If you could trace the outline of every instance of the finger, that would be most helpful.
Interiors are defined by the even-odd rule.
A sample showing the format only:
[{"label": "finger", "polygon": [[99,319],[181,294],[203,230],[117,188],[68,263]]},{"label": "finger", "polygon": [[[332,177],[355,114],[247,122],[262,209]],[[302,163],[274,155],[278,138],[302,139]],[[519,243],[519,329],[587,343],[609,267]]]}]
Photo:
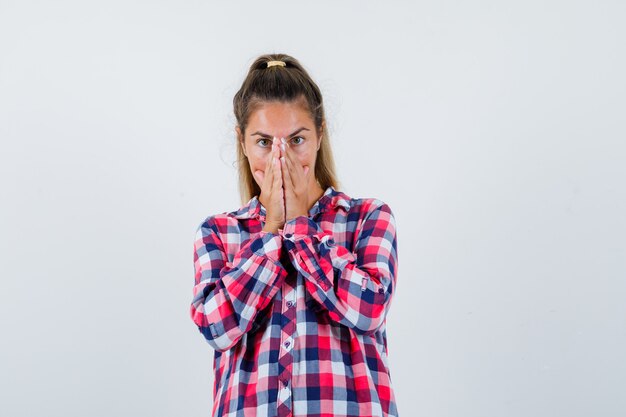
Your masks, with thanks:
[{"label": "finger", "polygon": [[288,169],[290,177],[292,184],[293,190],[300,190],[304,187],[306,182],[303,174],[301,170],[299,162],[295,162],[295,163],[291,160],[287,158],[286,161],[287,171]]},{"label": "finger", "polygon": [[269,166],[264,170],[266,171],[257,170],[252,174],[259,180],[260,186],[262,190],[266,187],[266,179],[269,174],[270,174],[269,170]]},{"label": "finger", "polygon": [[287,161],[287,167],[290,171],[290,173],[294,187],[302,182],[303,182],[304,177],[302,169],[299,163],[293,154],[293,151],[288,143],[285,143],[285,153]]},{"label": "finger", "polygon": [[282,165],[285,171],[286,171],[290,174],[292,187],[295,184],[294,179],[295,179],[293,170],[292,168],[293,164],[288,161],[293,161],[293,156],[290,154],[292,153],[288,143],[284,138],[281,138],[281,148],[282,150],[281,155],[283,160],[285,160],[285,164]]},{"label": "finger", "polygon": [[253,174],[254,176],[262,186],[263,182],[264,184],[264,176],[265,176],[264,172],[260,170],[256,170]]},{"label": "finger", "polygon": [[287,165],[287,160],[284,156],[280,158],[281,162],[281,169],[283,173],[283,177],[286,190],[288,189],[290,193],[293,188],[293,181],[292,179],[290,170]]},{"label": "finger", "polygon": [[279,154],[279,150],[277,145],[273,143],[272,149],[272,153],[271,157],[272,161],[272,170],[273,174],[272,181],[272,194],[278,190],[278,187],[282,187],[282,174],[280,168],[280,161],[278,158]]},{"label": "finger", "polygon": [[273,171],[272,155],[270,154],[268,158],[266,171],[265,172],[264,181],[263,186],[266,188],[271,188],[271,186],[274,170]]},{"label": "finger", "polygon": [[292,162],[294,161],[293,150],[287,141],[283,138],[282,137],[282,141],[283,147],[282,146],[283,151],[283,155],[290,159]]},{"label": "finger", "polygon": [[288,168],[286,166],[286,161],[284,157],[281,157],[281,170],[283,173],[283,184],[285,204],[289,201],[294,201],[295,197],[294,191]]},{"label": "finger", "polygon": [[281,170],[280,161],[275,157],[273,157],[274,163],[274,170],[275,174],[273,178],[273,192],[278,191],[281,187],[282,189],[282,174]]},{"label": "finger", "polygon": [[273,183],[277,178],[281,184],[281,188],[282,186],[282,174],[280,170],[280,159],[279,161],[280,154],[280,150],[278,144],[275,142],[273,142],[272,149],[272,172],[274,176],[273,179]]},{"label": "finger", "polygon": [[270,172],[271,164],[272,160],[271,159],[271,154],[270,157],[266,158],[266,160],[265,165],[263,170],[257,170],[253,172],[253,174],[257,179],[258,177],[260,184],[261,182],[261,187],[265,187],[266,183],[265,182],[265,178]]}]

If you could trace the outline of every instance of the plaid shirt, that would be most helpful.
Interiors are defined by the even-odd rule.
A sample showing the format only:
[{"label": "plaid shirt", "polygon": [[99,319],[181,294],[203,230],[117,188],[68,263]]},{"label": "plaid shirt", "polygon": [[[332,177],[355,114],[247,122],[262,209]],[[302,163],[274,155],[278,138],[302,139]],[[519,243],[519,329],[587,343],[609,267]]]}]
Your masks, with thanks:
[{"label": "plaid shirt", "polygon": [[353,417],[398,415],[388,365],[385,320],[396,284],[397,270],[397,243],[394,217],[388,205],[375,198],[354,199],[330,186],[309,211],[309,215],[289,219],[277,233],[262,232],[266,211],[256,196],[238,210],[209,216],[198,226],[194,247],[195,282],[190,310],[191,318],[214,351],[213,417],[285,416]]}]

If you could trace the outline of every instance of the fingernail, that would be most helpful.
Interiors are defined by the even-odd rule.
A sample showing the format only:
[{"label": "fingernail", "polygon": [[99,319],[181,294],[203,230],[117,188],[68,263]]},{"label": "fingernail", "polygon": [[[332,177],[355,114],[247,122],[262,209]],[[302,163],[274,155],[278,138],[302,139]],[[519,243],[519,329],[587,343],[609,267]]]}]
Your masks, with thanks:
[{"label": "fingernail", "polygon": [[282,160],[280,161],[285,162],[285,157],[284,156],[279,158]]},{"label": "fingernail", "polygon": [[285,138],[281,138],[281,141],[284,145],[286,142]]},{"label": "fingernail", "polygon": [[280,145],[283,151],[287,150],[285,148],[285,143],[281,143],[281,145]]}]

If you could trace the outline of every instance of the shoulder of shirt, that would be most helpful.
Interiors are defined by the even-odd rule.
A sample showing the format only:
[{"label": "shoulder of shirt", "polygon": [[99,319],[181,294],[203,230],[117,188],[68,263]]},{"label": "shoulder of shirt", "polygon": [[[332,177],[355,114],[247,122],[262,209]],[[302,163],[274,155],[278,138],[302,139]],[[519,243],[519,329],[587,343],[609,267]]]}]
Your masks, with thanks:
[{"label": "shoulder of shirt", "polygon": [[359,212],[369,214],[374,211],[380,208],[381,209],[388,211],[392,213],[390,206],[386,202],[381,199],[373,197],[363,197],[361,198],[353,198],[353,206],[360,206]]},{"label": "shoulder of shirt", "polygon": [[219,230],[220,226],[224,227],[230,223],[236,223],[232,221],[235,220],[232,216],[232,212],[225,211],[223,212],[212,214],[205,217],[202,221],[198,223],[196,229],[196,233],[206,233],[207,229],[213,230],[215,232],[219,234]]}]

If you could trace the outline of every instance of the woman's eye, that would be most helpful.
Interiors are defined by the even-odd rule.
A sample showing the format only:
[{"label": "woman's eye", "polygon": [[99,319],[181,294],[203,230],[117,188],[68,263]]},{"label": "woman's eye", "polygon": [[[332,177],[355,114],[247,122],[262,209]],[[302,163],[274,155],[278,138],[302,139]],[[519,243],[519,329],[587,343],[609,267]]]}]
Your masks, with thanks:
[{"label": "woman's eye", "polygon": [[302,137],[295,137],[291,140],[295,141],[297,139],[302,139],[297,143],[294,144],[298,144],[302,143],[303,140],[304,142],[304,138]]},{"label": "woman's eye", "polygon": [[256,142],[259,144],[261,144],[262,147],[265,147],[264,143],[270,142],[270,140],[268,139],[261,139]]}]

